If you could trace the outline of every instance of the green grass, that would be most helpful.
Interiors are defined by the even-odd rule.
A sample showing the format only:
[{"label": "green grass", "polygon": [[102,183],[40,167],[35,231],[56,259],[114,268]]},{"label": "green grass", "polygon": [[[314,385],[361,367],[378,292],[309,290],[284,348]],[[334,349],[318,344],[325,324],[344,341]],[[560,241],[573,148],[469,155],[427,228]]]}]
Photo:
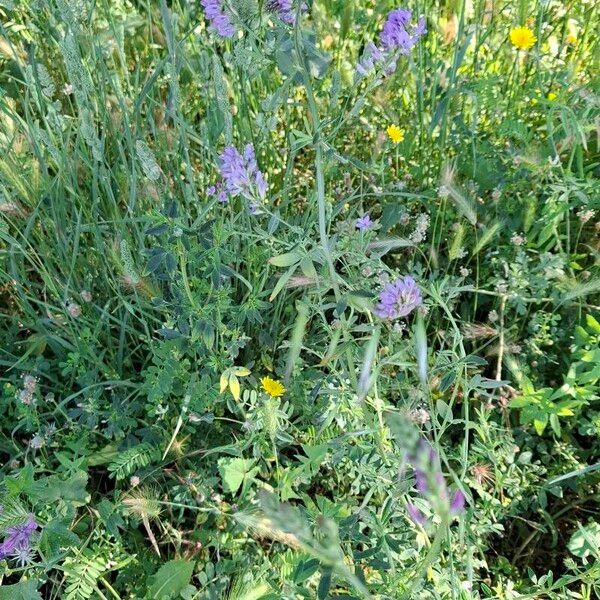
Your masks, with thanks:
[{"label": "green grass", "polygon": [[[355,65],[396,4],[363,0],[310,1],[299,28],[284,25],[256,0],[227,1],[240,35],[224,41],[208,30],[200,2],[26,0],[0,3],[0,454],[0,533],[5,536],[31,512],[39,525],[27,560],[0,559],[0,598],[385,598],[594,598],[598,593],[600,307],[598,259],[599,99],[598,8],[583,2],[409,1],[406,6],[427,17],[427,33],[391,76],[355,80]],[[252,144],[268,184],[267,199],[256,216],[240,194],[222,205],[207,189],[219,181],[219,154],[229,145]],[[393,322],[378,318],[373,308],[386,281],[410,274],[423,294],[424,306]],[[508,40],[511,28],[528,25],[538,40],[531,49],[517,51]],[[444,488],[465,493],[465,510],[450,514]],[[273,399],[260,386],[265,375],[284,382],[286,392]],[[415,488],[414,465],[433,478],[426,493]],[[420,438],[436,451],[432,463],[418,464]],[[368,211],[377,226],[359,233],[354,221]],[[403,129],[404,140],[394,145],[385,132],[391,124]],[[409,518],[413,505],[428,519],[422,525]]]}]

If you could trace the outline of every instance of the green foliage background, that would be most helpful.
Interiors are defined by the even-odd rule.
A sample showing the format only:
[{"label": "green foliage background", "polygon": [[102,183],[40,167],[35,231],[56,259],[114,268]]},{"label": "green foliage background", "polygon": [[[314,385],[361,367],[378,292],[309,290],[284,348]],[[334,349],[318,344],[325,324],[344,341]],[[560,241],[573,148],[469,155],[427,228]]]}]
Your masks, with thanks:
[{"label": "green foliage background", "polygon": [[[164,598],[249,600],[263,598],[596,598],[600,587],[598,546],[600,329],[598,253],[600,194],[598,6],[583,0],[409,0],[407,6],[427,19],[428,33],[390,78],[355,80],[355,65],[395,4],[390,1],[338,0],[310,2],[296,29],[283,24],[259,0],[230,0],[240,34],[231,42],[210,33],[199,2],[139,0],[0,0],[0,495],[2,536],[33,513],[40,526],[28,561],[0,560],[0,598]],[[228,143],[240,148],[251,142],[269,185],[268,203],[254,216],[239,196],[222,205],[206,191],[218,178],[219,154]],[[453,519],[416,491],[407,459],[421,437],[430,440],[449,488],[465,492],[466,509]],[[423,291],[424,306],[396,324],[382,322],[371,311],[385,280],[412,274]],[[511,28],[526,24],[538,39],[533,49],[517,51],[508,41]],[[273,399],[260,386],[265,375],[284,382],[287,391]],[[430,520],[421,527],[408,518],[407,503],[414,503]],[[358,233],[353,222],[368,211],[377,227]],[[391,124],[403,129],[404,140],[394,145],[385,132]],[[37,378],[29,395],[25,376]]]}]

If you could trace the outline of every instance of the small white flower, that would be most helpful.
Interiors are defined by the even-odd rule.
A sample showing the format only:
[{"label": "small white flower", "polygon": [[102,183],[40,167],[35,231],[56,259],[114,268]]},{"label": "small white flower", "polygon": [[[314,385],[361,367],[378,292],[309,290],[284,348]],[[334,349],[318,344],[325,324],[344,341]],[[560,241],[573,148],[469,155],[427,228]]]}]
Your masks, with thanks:
[{"label": "small white flower", "polygon": [[586,223],[592,219],[595,215],[595,211],[591,209],[586,210],[582,209],[576,213],[578,217],[582,223]]},{"label": "small white flower", "polygon": [[11,556],[20,567],[24,567],[25,565],[30,564],[34,561],[34,552],[32,548],[26,546],[24,547],[16,548],[11,555]]},{"label": "small white flower", "polygon": [[26,390],[33,394],[37,388],[38,380],[37,378],[29,374],[23,375],[23,385]]},{"label": "small white flower", "polygon": [[423,408],[417,408],[419,409],[414,409],[410,411],[409,416],[412,421],[417,424],[421,424],[422,425],[426,423],[430,420],[430,416],[427,410]]},{"label": "small white flower", "polygon": [[73,92],[73,85],[69,83],[68,83],[66,84],[65,84],[62,90],[63,94],[67,96],[72,94]]},{"label": "small white flower", "polygon": [[26,405],[31,405],[33,402],[33,392],[30,391],[26,389],[22,389],[24,390],[21,390],[18,397],[21,402]]},{"label": "small white flower", "polygon": [[402,323],[397,321],[397,322],[394,323],[393,328],[396,333],[402,334],[404,331],[406,327],[405,323]]},{"label": "small white flower", "polygon": [[67,310],[70,316],[75,319],[79,317],[81,314],[81,307],[77,303],[71,302],[67,305]]},{"label": "small white flower", "polygon": [[35,449],[39,449],[44,446],[44,441],[43,437],[38,434],[37,434],[33,436],[33,437],[29,442],[29,444],[30,448]]},{"label": "small white flower", "polygon": [[511,241],[513,245],[518,246],[522,246],[526,241],[525,237],[524,236],[520,234],[514,233],[511,238]]},{"label": "small white flower", "polygon": [[80,295],[83,301],[88,303],[91,302],[92,298],[92,293],[86,290],[82,290],[84,291],[81,291]]}]

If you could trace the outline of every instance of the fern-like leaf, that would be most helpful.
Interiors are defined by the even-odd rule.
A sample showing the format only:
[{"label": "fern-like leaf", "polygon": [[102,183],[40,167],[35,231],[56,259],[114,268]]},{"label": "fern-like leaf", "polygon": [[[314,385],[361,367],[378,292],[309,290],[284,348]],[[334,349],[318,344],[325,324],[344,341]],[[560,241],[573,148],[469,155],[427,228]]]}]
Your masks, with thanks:
[{"label": "fern-like leaf", "polygon": [[144,442],[119,454],[109,465],[108,468],[111,477],[121,480],[132,474],[137,470],[146,466],[158,458],[159,453],[158,449]]}]

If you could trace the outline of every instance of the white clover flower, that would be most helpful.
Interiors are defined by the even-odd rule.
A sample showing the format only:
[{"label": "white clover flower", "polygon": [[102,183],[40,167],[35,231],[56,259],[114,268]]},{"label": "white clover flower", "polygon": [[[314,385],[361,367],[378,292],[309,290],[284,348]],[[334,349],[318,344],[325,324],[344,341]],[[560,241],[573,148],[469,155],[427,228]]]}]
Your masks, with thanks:
[{"label": "white clover flower", "polygon": [[517,246],[521,246],[526,242],[526,238],[522,235],[520,234],[514,233],[511,238],[511,241],[513,245]]},{"label": "white clover flower", "polygon": [[81,314],[81,307],[77,303],[71,302],[67,305],[67,310],[70,316],[75,319],[79,317]]}]

